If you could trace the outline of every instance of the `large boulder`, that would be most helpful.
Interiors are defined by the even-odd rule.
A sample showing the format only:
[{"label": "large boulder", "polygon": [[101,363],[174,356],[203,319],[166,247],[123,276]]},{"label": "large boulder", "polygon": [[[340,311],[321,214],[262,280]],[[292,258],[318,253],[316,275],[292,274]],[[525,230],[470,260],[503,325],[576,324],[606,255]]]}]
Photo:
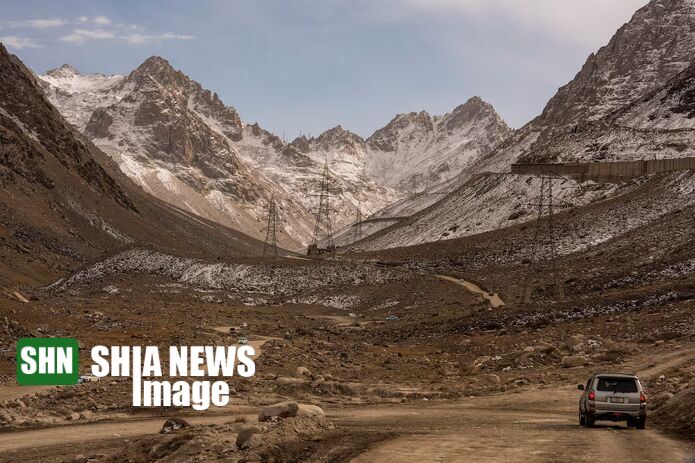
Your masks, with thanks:
[{"label": "large boulder", "polygon": [[325,414],[321,407],[315,405],[303,404],[299,404],[296,416],[299,417],[324,417]]},{"label": "large boulder", "polygon": [[572,356],[568,356],[562,358],[562,366],[566,368],[570,368],[586,366],[589,362],[587,358],[583,356],[577,355]]},{"label": "large boulder", "polygon": [[279,419],[297,416],[299,406],[296,402],[290,401],[273,404],[263,408],[259,415],[258,420],[262,422],[269,421],[273,419]]}]

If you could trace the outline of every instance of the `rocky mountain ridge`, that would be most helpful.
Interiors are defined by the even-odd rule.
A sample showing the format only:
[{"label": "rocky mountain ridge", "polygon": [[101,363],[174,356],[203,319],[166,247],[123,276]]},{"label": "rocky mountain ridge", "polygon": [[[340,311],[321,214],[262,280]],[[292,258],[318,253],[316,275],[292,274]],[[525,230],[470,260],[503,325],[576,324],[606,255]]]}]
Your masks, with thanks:
[{"label": "rocky mountain ridge", "polygon": [[[332,180],[334,230],[354,221],[358,207],[366,217],[404,196],[404,184],[414,176],[413,171],[431,170],[433,180],[458,173],[470,160],[488,152],[510,130],[489,105],[476,97],[446,116],[432,118],[427,133],[415,134],[412,127],[389,127],[401,149],[390,153],[391,146],[377,144],[375,136],[366,140],[338,126],[312,138],[300,137],[288,144],[257,124],[244,123],[234,108],[226,105],[214,94],[159,57],[152,57],[127,76],[83,75],[67,64],[40,77],[48,97],[82,133],[116,160],[123,171],[149,192],[173,204],[180,204],[190,211],[257,237],[262,237],[267,204],[271,196],[277,201],[282,218],[280,240],[282,245],[298,249],[312,240],[315,203],[324,163],[328,163]],[[453,138],[456,146],[448,146]]]},{"label": "rocky mountain ridge", "polygon": [[669,80],[662,86],[633,102],[616,110],[599,120],[588,123],[573,131],[555,139],[544,147],[540,154],[547,153],[545,157],[553,156],[557,161],[571,161],[578,158],[593,161],[607,161],[695,157],[695,63]]},{"label": "rocky mountain ridge", "polygon": [[449,113],[438,116],[431,116],[426,112],[399,114],[383,128],[378,130],[365,141],[372,154],[369,158],[368,168],[372,174],[386,184],[411,189],[422,189],[427,186],[453,178],[480,159],[491,153],[493,149],[510,136],[512,131],[496,112],[492,106],[478,97],[473,97]]},{"label": "rocky mountain ridge", "polygon": [[45,96],[34,74],[16,57],[0,46],[0,209],[0,284],[44,284],[69,270],[121,249],[140,246],[164,249],[177,254],[226,256],[258,254],[261,243],[225,227],[193,216],[179,208],[146,194],[121,172],[112,159],[99,150],[70,125]]},{"label": "rocky mountain ridge", "polygon": [[[608,44],[589,56],[582,68],[570,82],[559,89],[555,96],[551,98],[540,115],[518,130],[489,155],[468,170],[469,174],[487,171],[507,171],[513,162],[551,162],[557,160],[558,153],[546,148],[558,145],[557,140],[599,120],[655,90],[669,79],[688,67],[693,60],[692,50],[695,46],[695,3],[691,0],[653,0],[636,12],[628,23],[619,28]],[[589,160],[578,153],[570,157],[575,161]]]},{"label": "rocky mountain ridge", "polygon": [[[542,114],[513,134],[488,155],[480,158],[456,179],[459,187],[436,203],[412,217],[381,231],[358,246],[365,249],[379,249],[454,238],[483,232],[534,219],[534,215],[514,210],[515,205],[529,203],[538,195],[534,188],[528,188],[534,178],[500,174],[508,171],[513,162],[574,162],[630,160],[695,156],[695,64],[691,64],[695,42],[695,2],[688,0],[652,0],[648,5],[637,11],[630,22],[619,29],[607,45],[591,56],[576,77],[550,100]],[[676,175],[673,182],[660,183],[658,188],[690,190],[691,177],[684,179]],[[594,185],[579,185],[571,200],[579,206],[590,197]],[[666,197],[673,192],[658,191]],[[642,219],[630,216],[630,222]]]}]

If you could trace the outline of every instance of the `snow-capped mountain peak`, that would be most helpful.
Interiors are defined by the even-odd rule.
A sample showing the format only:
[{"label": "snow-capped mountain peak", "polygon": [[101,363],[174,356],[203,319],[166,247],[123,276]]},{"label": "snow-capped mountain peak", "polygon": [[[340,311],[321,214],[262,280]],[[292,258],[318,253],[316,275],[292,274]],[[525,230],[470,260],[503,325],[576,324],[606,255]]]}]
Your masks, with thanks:
[{"label": "snow-capped mountain peak", "polygon": [[64,64],[59,67],[48,71],[47,70],[47,75],[56,78],[65,78],[73,76],[80,73],[72,66],[68,64]]},{"label": "snow-capped mountain peak", "polygon": [[404,190],[422,189],[430,184],[448,180],[456,176],[481,157],[486,155],[511,134],[511,130],[490,104],[477,97],[473,97],[449,113],[434,117],[424,111],[399,114],[383,128],[378,130],[366,140],[370,153],[368,161],[368,170],[388,185]]},{"label": "snow-capped mountain peak", "polygon": [[72,123],[97,145],[114,158],[124,172],[149,192],[171,203],[254,236],[261,238],[266,202],[273,195],[276,199],[282,220],[279,235],[282,245],[294,248],[307,244],[312,239],[314,207],[312,192],[318,187],[325,159],[330,156],[336,161],[331,167],[334,184],[335,229],[354,219],[354,203],[363,202],[365,213],[373,213],[398,198],[393,191],[378,185],[368,177],[357,174],[357,164],[362,165],[361,139],[338,126],[310,142],[322,153],[309,156],[256,124],[244,124],[234,108],[223,103],[218,96],[170,65],[166,59],[155,56],[148,59],[126,76],[82,75],[67,68],[41,77],[47,95]]},{"label": "snow-capped mountain peak", "polygon": [[427,171],[433,181],[454,176],[471,160],[491,150],[510,130],[489,105],[478,98],[473,98],[447,115],[432,117],[425,111],[401,114],[367,140],[339,125],[327,130],[316,137],[300,137],[288,144],[256,123],[245,125],[235,108],[224,104],[217,94],[205,89],[162,57],[152,56],[127,75],[81,74],[67,64],[40,77],[47,95],[72,124],[117,161],[122,170],[149,192],[171,203],[254,236],[261,237],[266,202],[272,195],[276,198],[283,221],[280,239],[283,245],[295,248],[312,240],[315,207],[313,194],[317,191],[326,161],[333,180],[334,230],[353,222],[357,203],[366,217],[404,196],[406,181]]}]

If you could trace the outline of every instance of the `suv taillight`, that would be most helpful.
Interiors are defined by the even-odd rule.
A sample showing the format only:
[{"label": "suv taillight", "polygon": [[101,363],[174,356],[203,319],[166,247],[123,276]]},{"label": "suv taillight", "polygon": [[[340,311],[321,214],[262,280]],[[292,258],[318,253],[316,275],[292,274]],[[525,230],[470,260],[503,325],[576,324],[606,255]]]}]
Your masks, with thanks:
[{"label": "suv taillight", "polygon": [[643,404],[647,402],[647,398],[645,394],[642,391],[640,394],[640,403]]},{"label": "suv taillight", "polygon": [[588,400],[592,401],[596,401],[595,400],[596,395],[594,391],[592,391],[592,392],[590,392],[588,396]]}]

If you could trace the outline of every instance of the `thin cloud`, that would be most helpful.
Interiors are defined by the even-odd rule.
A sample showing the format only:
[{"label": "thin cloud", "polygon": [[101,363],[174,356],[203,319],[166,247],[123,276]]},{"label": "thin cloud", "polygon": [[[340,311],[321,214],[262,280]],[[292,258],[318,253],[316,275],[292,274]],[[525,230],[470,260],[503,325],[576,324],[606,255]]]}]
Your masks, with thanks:
[{"label": "thin cloud", "polygon": [[77,22],[81,24],[93,24],[99,26],[106,26],[112,24],[112,21],[108,17],[101,15],[92,17],[85,16],[81,16],[77,18]]},{"label": "thin cloud", "polygon": [[111,20],[105,16],[95,16],[92,20],[94,24],[101,25],[107,25],[111,24]]},{"label": "thin cloud", "polygon": [[196,38],[192,35],[168,33],[157,34],[153,33],[145,33],[146,29],[141,26],[133,24],[113,24],[110,19],[104,16],[98,16],[92,17],[82,16],[77,18],[77,22],[81,24],[89,25],[93,24],[103,26],[98,28],[74,28],[69,33],[62,36],[57,40],[67,43],[81,44],[89,41],[108,40],[119,40],[133,45],[165,40],[191,40]]},{"label": "thin cloud", "polygon": [[184,35],[168,33],[162,34],[155,34],[151,35],[145,34],[134,33],[120,36],[119,38],[131,44],[141,44],[155,41],[166,40],[191,40],[197,37],[190,35]]},{"label": "thin cloud", "polygon": [[[135,24],[114,23],[109,17],[102,15],[90,16],[82,15],[69,20],[55,18],[49,19],[39,19],[8,21],[0,21],[0,28],[31,28],[35,29],[62,28],[62,34],[53,39],[64,43],[75,44],[97,41],[115,40],[135,45],[167,40],[191,40],[197,37],[186,34],[177,34],[169,32],[163,33],[148,32],[145,27]],[[14,48],[37,48],[43,46],[30,38],[12,35],[5,37],[5,42]]]},{"label": "thin cloud", "polygon": [[151,34],[131,33],[120,35],[110,31],[98,30],[74,29],[72,33],[58,38],[63,42],[80,44],[92,40],[121,40],[131,44],[142,44],[156,41],[167,40],[190,40],[195,39],[195,36],[189,35],[184,35],[168,33],[160,34]]},{"label": "thin cloud", "polygon": [[64,26],[66,23],[66,21],[62,19],[57,19],[35,19],[16,21],[4,21],[0,22],[0,27],[15,28],[25,28],[44,29]]},{"label": "thin cloud", "polygon": [[100,30],[74,29],[71,34],[60,37],[60,41],[71,43],[82,43],[88,40],[98,40],[111,39],[117,37],[113,32]]},{"label": "thin cloud", "polygon": [[86,41],[87,40],[84,36],[74,33],[72,34],[65,35],[59,38],[60,41],[68,43],[82,43]]},{"label": "thin cloud", "polygon": [[26,37],[10,36],[0,37],[0,42],[11,48],[17,49],[32,48],[43,48],[43,45],[37,43],[34,39]]}]

